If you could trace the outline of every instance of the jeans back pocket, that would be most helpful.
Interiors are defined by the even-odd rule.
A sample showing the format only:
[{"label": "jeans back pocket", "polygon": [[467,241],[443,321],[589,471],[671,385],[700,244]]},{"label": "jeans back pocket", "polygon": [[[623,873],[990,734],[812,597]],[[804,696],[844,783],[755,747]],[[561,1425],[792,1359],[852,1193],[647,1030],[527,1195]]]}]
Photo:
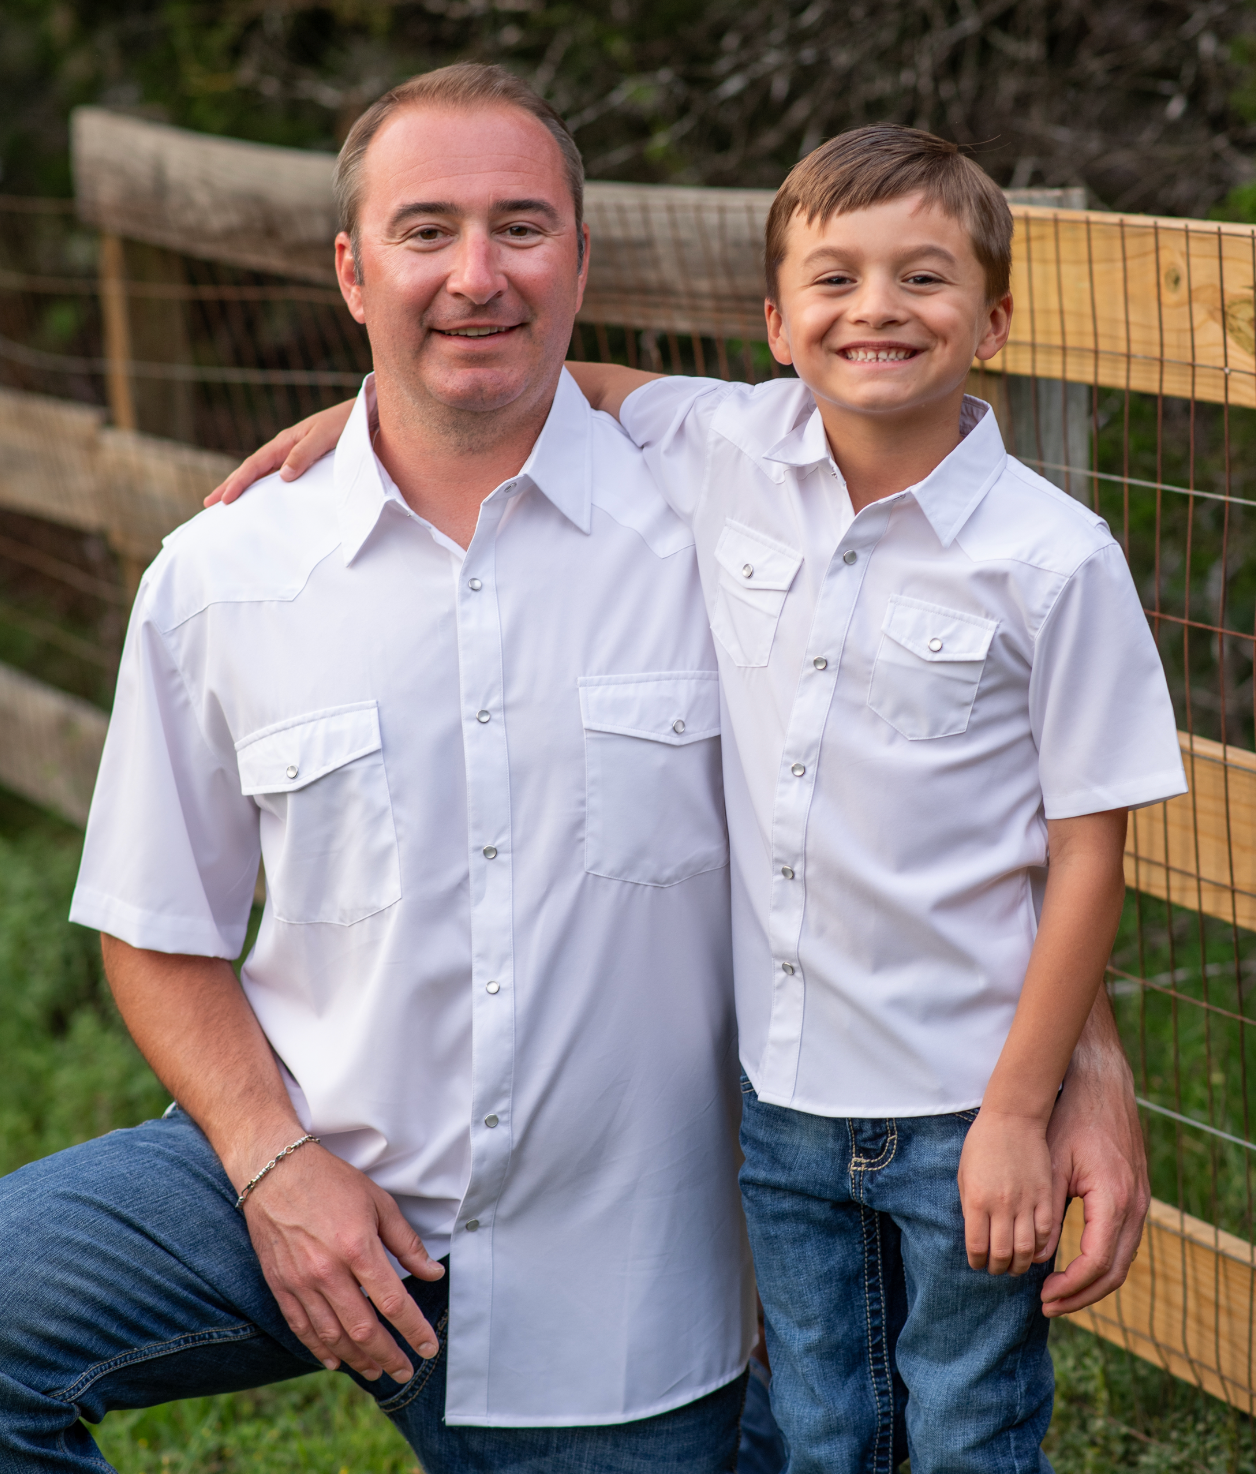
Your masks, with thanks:
[{"label": "jeans back pocket", "polygon": [[727,864],[728,850],[720,761],[720,716],[718,674],[710,671],[581,677],[579,683],[586,756],[585,870],[610,879],[666,887]]},{"label": "jeans back pocket", "polygon": [[269,901],[279,921],[350,925],[395,903],[401,896],[399,853],[380,736],[377,702],[371,701],[296,716],[249,735],[235,745],[242,793],[254,797],[262,813],[261,830]]},{"label": "jeans back pocket", "polygon": [[997,621],[900,595],[892,595],[889,601],[869,687],[868,706],[910,741],[962,734],[967,727]]}]

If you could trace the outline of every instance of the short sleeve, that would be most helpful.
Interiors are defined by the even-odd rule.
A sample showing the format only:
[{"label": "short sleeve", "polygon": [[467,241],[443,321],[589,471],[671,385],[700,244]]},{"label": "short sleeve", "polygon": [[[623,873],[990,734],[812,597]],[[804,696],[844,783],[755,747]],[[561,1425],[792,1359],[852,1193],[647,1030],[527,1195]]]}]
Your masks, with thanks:
[{"label": "short sleeve", "polygon": [[683,376],[671,376],[649,381],[626,398],[618,415],[623,429],[641,450],[662,495],[679,517],[691,523],[704,493],[709,463],[709,444],[713,417],[726,397],[737,387],[723,381]]},{"label": "short sleeve", "polygon": [[1123,807],[1138,808],[1187,791],[1172,705],[1160,659],[1121,549],[1112,541],[1088,557],[1066,581],[1037,634],[1029,692],[1031,722],[1039,753],[1040,780],[1047,819],[1067,818]]},{"label": "short sleeve", "polygon": [[136,947],[171,953],[234,958],[242,951],[260,858],[258,813],[251,800],[242,795],[234,761],[218,757],[203,736],[188,688],[161,634],[148,615],[147,583],[136,601],[123,653],[116,696],[89,817],[81,866],[69,917],[75,922],[112,935]]}]

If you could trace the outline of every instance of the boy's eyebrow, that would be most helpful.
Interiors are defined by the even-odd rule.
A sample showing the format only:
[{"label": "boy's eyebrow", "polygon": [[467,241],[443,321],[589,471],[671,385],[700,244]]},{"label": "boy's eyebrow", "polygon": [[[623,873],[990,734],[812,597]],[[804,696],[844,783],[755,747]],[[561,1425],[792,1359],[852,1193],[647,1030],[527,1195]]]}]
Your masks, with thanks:
[{"label": "boy's eyebrow", "polygon": [[[927,243],[919,247],[908,249],[902,253],[904,259],[937,258],[952,266],[957,265],[957,258],[942,245]],[[841,258],[847,252],[837,246],[822,244],[811,250],[801,263],[805,269],[828,258]]]}]

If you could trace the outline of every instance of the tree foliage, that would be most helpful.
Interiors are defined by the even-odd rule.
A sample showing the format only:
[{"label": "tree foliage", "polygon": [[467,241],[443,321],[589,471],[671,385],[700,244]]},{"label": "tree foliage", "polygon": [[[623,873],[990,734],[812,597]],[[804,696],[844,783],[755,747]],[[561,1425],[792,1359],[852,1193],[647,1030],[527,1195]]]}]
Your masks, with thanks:
[{"label": "tree foliage", "polygon": [[7,0],[0,15],[0,84],[8,101],[0,120],[1,187],[12,192],[67,192],[66,121],[71,106],[90,101],[138,111],[191,128],[332,150],[364,103],[406,75],[460,58],[500,61],[530,79],[569,117],[594,177],[732,185],[775,185],[796,159],[826,136],[866,121],[888,119],[923,126],[965,143],[1003,185],[1088,185],[1097,200],[1114,207],[1198,215],[1256,176],[1256,27],[1247,0],[680,0],[320,0],[233,0],[212,4],[182,0]]}]

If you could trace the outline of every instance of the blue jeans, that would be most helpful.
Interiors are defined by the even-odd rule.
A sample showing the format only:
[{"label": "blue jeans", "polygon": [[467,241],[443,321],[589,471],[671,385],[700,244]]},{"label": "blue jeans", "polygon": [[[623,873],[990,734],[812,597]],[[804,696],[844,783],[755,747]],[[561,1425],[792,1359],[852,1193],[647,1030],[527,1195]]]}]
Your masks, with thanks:
[{"label": "blue jeans", "polygon": [[[166,1118],[106,1136],[33,1163],[0,1180],[0,1474],[108,1470],[82,1419],[95,1424],[109,1411],[261,1386],[321,1370],[319,1362],[294,1338],[265,1282],[232,1188],[212,1149],[190,1118],[177,1111]],[[744,1376],[696,1402],[660,1416],[608,1427],[528,1428],[447,1427],[444,1420],[448,1276],[436,1284],[406,1280],[410,1292],[440,1336],[441,1352],[427,1362],[407,1348],[417,1373],[403,1386],[385,1376],[365,1385],[431,1474],[710,1474],[735,1470]]]},{"label": "blue jeans", "polygon": [[771,1403],[789,1448],[788,1474],[892,1474],[909,1455],[913,1474],[1051,1474],[1040,1445],[1050,1423],[1054,1384],[1039,1291],[1051,1265],[1034,1266],[1024,1277],[994,1277],[968,1267],[956,1175],[965,1137],[975,1113],[885,1120],[826,1118],[762,1103],[743,1076],[742,1189],[772,1365]]}]

